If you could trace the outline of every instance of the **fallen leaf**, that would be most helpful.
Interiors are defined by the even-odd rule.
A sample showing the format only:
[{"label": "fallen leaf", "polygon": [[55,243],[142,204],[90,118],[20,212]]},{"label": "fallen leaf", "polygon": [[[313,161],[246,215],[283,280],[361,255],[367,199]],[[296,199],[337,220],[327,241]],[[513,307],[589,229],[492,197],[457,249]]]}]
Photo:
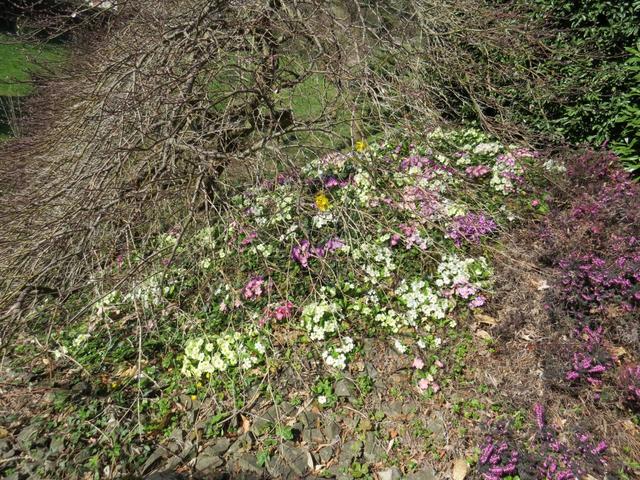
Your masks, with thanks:
[{"label": "fallen leaf", "polygon": [[537,284],[536,286],[538,291],[549,289],[550,287],[546,280],[542,280],[535,283]]},{"label": "fallen leaf", "polygon": [[492,337],[487,331],[483,330],[479,330],[475,332],[475,335],[482,339],[486,340],[490,340],[494,339]]},{"label": "fallen leaf", "polygon": [[251,425],[251,423],[249,419],[243,415],[241,415],[242,423],[242,427],[243,433],[247,433],[250,429]]},{"label": "fallen leaf", "polygon": [[468,466],[466,460],[463,458],[459,458],[455,460],[453,467],[452,476],[453,480],[464,480],[467,474],[468,470]]},{"label": "fallen leaf", "polygon": [[388,444],[386,450],[387,453],[389,453],[393,447],[394,443],[395,443],[395,439],[391,439]]},{"label": "fallen leaf", "polygon": [[479,314],[479,313],[474,315],[474,318],[480,323],[481,323],[493,326],[497,325],[498,321],[495,318],[485,314]]},{"label": "fallen leaf", "polygon": [[0,427],[0,439],[6,438],[9,434],[9,432],[6,428],[2,427]]},{"label": "fallen leaf", "polygon": [[610,350],[611,354],[618,359],[619,359],[627,355],[628,353],[624,347],[612,347]]},{"label": "fallen leaf", "polygon": [[136,376],[137,372],[137,366],[132,366],[128,368],[123,367],[117,372],[115,376],[119,378],[132,378]]}]

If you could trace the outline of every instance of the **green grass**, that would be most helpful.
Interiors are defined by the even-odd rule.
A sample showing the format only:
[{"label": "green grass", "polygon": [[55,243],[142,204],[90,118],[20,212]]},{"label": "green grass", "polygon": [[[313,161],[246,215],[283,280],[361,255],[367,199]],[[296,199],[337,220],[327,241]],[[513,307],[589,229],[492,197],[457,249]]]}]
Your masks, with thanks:
[{"label": "green grass", "polygon": [[32,74],[42,70],[44,64],[52,65],[63,61],[65,57],[64,47],[57,45],[48,45],[40,46],[19,42],[14,38],[0,33],[0,96],[23,96],[32,93],[34,87],[29,82]]}]

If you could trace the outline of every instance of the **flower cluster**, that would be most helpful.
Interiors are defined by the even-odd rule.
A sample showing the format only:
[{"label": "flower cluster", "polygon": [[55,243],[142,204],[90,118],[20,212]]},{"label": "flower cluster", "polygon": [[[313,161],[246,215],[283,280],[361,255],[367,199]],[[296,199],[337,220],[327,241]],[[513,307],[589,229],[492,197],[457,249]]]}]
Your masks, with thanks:
[{"label": "flower cluster", "polygon": [[352,259],[361,264],[367,282],[374,285],[385,279],[390,278],[397,267],[393,259],[393,253],[391,249],[382,243],[388,239],[384,237],[377,242],[364,242],[351,250],[351,255]]},{"label": "flower cluster", "polygon": [[232,333],[224,333],[211,337],[199,337],[186,340],[183,364],[181,372],[185,375],[197,378],[207,374],[211,375],[217,372],[224,372],[235,367],[239,367],[245,370],[251,369],[264,361],[266,350],[266,341],[258,338],[257,332],[243,333],[236,331]]},{"label": "flower cluster", "polygon": [[457,255],[454,254],[444,257],[437,268],[437,278],[434,283],[443,290],[443,294],[447,296],[456,296],[465,300],[469,300],[472,307],[477,307],[482,306],[485,302],[485,297],[479,293],[487,286],[492,273],[485,258],[485,257],[460,259]]},{"label": "flower cluster", "polygon": [[409,285],[404,279],[395,292],[398,297],[400,302],[406,309],[405,316],[407,325],[416,326],[420,320],[434,319],[439,320],[444,319],[448,311],[452,306],[449,300],[440,296],[423,280],[413,280]]},{"label": "flower cluster", "polygon": [[419,226],[415,225],[403,225],[398,226],[403,235],[401,235],[396,233],[391,236],[390,243],[391,246],[396,246],[402,241],[404,244],[406,249],[411,249],[414,245],[421,250],[427,250],[429,243],[429,239],[422,236]]},{"label": "flower cluster", "polygon": [[456,246],[460,246],[463,240],[472,243],[478,243],[481,238],[494,232],[497,228],[495,221],[484,214],[468,213],[462,216],[458,216],[454,218],[447,232],[447,236],[453,240]]},{"label": "flower cluster", "polygon": [[[475,129],[449,131],[434,131],[420,144],[363,143],[356,152],[330,154],[305,164],[299,171],[290,171],[228,195],[231,200],[220,224],[204,227],[193,235],[190,245],[201,256],[196,263],[176,255],[175,264],[201,269],[201,277],[217,283],[222,277],[224,290],[216,289],[211,302],[220,306],[211,312],[223,326],[235,320],[269,331],[288,327],[283,320],[293,319],[304,328],[310,340],[320,343],[326,365],[343,369],[352,350],[351,342],[335,344],[343,326],[380,329],[395,334],[413,331],[432,347],[443,341],[432,333],[434,328],[455,327],[454,308],[477,308],[483,306],[492,271],[484,258],[469,258],[468,250],[483,237],[493,234],[518,199],[506,197],[524,182],[525,166],[531,159],[524,151],[503,145]],[[189,360],[196,350],[199,371],[211,372],[212,366],[250,364],[246,359],[227,358],[217,346],[218,357],[208,357],[204,345],[190,344]],[[173,293],[146,287],[152,298],[165,298]],[[171,233],[159,243],[175,247],[176,234]],[[198,360],[204,350],[206,358]]]},{"label": "flower cluster", "polygon": [[311,340],[323,340],[333,334],[338,332],[339,328],[339,324],[342,314],[341,309],[338,304],[324,300],[319,302],[310,303],[305,306],[302,311],[302,319],[304,327],[310,335]]},{"label": "flower cluster", "polygon": [[351,337],[345,336],[340,339],[340,346],[333,345],[322,352],[322,357],[327,366],[335,368],[339,370],[345,370],[347,359],[347,355],[353,351],[355,347],[354,343]]},{"label": "flower cluster", "polygon": [[265,282],[264,277],[259,275],[250,279],[243,289],[242,293],[244,298],[247,300],[251,300],[259,298],[263,292],[263,286]]},{"label": "flower cluster", "polygon": [[517,187],[524,183],[523,173],[523,169],[520,163],[516,160],[515,155],[509,154],[504,154],[498,156],[492,168],[492,176],[490,182],[494,189],[504,195],[507,195],[515,191]]},{"label": "flower cluster", "polygon": [[615,318],[616,325],[623,322],[628,315],[631,319],[640,306],[640,212],[637,206],[640,195],[640,186],[618,167],[614,157],[610,153],[589,151],[566,162],[567,183],[561,192],[555,193],[559,198],[558,204],[566,206],[550,215],[542,232],[549,251],[554,253],[559,276],[558,288],[551,293],[555,311],[573,320],[580,339],[569,358],[565,378],[573,385],[585,384],[599,386],[603,380],[603,373],[613,367],[611,358],[602,345],[604,336],[615,344],[621,343],[633,348],[624,335],[605,327],[609,316]]},{"label": "flower cluster", "polygon": [[345,247],[345,243],[337,238],[333,238],[318,246],[313,246],[306,238],[293,247],[291,253],[291,258],[298,263],[304,268],[309,268],[309,262],[310,258],[323,258],[327,254],[343,248]]}]

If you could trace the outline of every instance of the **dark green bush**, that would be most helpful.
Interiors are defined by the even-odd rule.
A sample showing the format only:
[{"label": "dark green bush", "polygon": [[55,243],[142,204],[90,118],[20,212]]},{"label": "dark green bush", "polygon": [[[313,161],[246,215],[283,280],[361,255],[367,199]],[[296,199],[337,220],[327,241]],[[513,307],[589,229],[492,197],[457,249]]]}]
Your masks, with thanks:
[{"label": "dark green bush", "polygon": [[634,85],[627,93],[623,95],[618,115],[615,119],[616,126],[621,132],[618,139],[613,142],[612,147],[615,152],[625,161],[626,166],[636,174],[640,173],[640,50],[636,49],[628,49],[632,56],[625,64],[625,70],[633,75]]},{"label": "dark green bush", "polygon": [[628,61],[631,50],[640,39],[640,0],[537,0],[530,15],[546,30],[555,33],[545,41],[551,54],[538,67],[541,73],[551,78],[550,91],[544,95],[544,115],[534,122],[539,127],[573,142],[590,142],[594,145],[610,141],[628,168],[637,167],[639,147],[634,135],[638,133],[638,63],[637,56]]}]

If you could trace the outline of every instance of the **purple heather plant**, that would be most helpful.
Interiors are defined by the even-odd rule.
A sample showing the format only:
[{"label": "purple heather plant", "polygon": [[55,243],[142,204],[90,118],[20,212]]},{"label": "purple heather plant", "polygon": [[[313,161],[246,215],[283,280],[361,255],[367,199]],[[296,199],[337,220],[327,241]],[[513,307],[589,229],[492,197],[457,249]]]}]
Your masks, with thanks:
[{"label": "purple heather plant", "polygon": [[525,446],[514,440],[507,425],[499,424],[494,433],[488,436],[482,448],[477,466],[481,477],[486,480],[497,480],[517,475],[521,478],[556,480],[576,480],[585,476],[587,472],[600,473],[607,462],[604,454],[608,447],[606,441],[594,442],[590,434],[578,433],[573,436],[572,447],[562,442],[558,433],[545,422],[545,410],[542,404],[535,403],[533,410],[538,433]]},{"label": "purple heather plant", "polygon": [[581,340],[580,345],[580,351],[574,352],[572,362],[571,369],[565,374],[565,379],[573,383],[575,382],[584,381],[594,386],[598,386],[602,384],[601,375],[611,367],[611,359],[609,355],[602,346],[603,336],[603,329],[601,326],[595,329],[590,328],[589,326],[585,326],[577,332]]},{"label": "purple heather plant", "polygon": [[620,374],[620,385],[626,400],[635,410],[640,410],[640,364],[635,364],[633,365],[628,365],[623,368]]},{"label": "purple heather plant", "polygon": [[519,454],[517,449],[510,448],[507,442],[503,441],[501,442],[495,441],[492,437],[488,437],[486,445],[483,448],[479,461],[480,469],[482,473],[482,477],[486,480],[499,480],[507,476],[511,476],[517,472]]}]

